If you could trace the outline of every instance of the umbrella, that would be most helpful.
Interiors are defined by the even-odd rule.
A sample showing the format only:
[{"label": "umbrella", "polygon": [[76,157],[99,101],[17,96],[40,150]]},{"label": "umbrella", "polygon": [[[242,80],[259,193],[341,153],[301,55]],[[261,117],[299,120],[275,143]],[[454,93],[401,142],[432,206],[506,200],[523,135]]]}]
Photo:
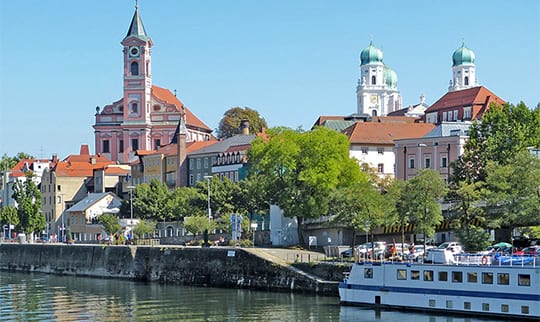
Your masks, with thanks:
[{"label": "umbrella", "polygon": [[499,242],[499,243],[492,245],[492,247],[497,248],[507,247],[511,247],[513,246],[509,243],[505,242]]}]

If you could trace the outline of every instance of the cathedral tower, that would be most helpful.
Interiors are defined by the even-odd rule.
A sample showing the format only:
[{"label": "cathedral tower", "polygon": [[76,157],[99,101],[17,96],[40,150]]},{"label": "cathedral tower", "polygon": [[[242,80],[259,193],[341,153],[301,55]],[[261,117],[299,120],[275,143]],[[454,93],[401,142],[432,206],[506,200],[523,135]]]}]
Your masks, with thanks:
[{"label": "cathedral tower", "polygon": [[455,91],[474,87],[478,86],[478,82],[476,78],[475,69],[475,55],[473,51],[466,47],[464,43],[462,43],[462,46],[456,50],[453,54],[452,58],[453,62],[452,68],[453,72],[453,78],[450,82],[449,91]]},{"label": "cathedral tower", "polygon": [[357,88],[357,104],[358,114],[362,115],[377,116],[384,116],[391,112],[401,109],[401,97],[397,87],[397,75],[392,69],[383,63],[383,52],[377,48],[370,41],[370,45],[362,51],[360,55],[361,63],[360,67],[361,73]]}]

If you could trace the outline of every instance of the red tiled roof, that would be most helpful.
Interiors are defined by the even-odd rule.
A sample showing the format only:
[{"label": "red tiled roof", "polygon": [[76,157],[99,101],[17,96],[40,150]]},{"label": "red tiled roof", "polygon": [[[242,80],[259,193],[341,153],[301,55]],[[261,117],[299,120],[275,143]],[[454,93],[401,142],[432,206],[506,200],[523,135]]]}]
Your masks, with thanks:
[{"label": "red tiled roof", "polygon": [[434,124],[418,123],[389,123],[367,122],[357,122],[343,131],[345,135],[347,135],[351,144],[394,144],[394,140],[398,139],[421,138],[432,130],[435,126]]},{"label": "red tiled roof", "polygon": [[[178,152],[178,145],[175,143],[163,146],[156,150],[152,151],[145,151],[146,153],[144,155],[162,154],[166,156],[176,155]],[[205,141],[198,141],[190,142],[186,143],[186,154],[191,152],[210,145],[214,144],[218,142],[216,139],[212,138],[212,139]]]},{"label": "red tiled roof", "polygon": [[345,120],[345,116],[320,116],[315,123],[313,127],[316,126],[323,126],[326,121],[331,120],[341,120],[341,121]]},{"label": "red tiled roof", "polygon": [[416,122],[418,118],[403,116],[374,116],[371,118],[371,122],[388,123],[414,123]]},{"label": "red tiled roof", "polygon": [[10,176],[13,177],[24,177],[25,173],[24,169],[25,167],[25,163],[27,166],[27,170],[25,171],[29,171],[33,172],[32,168],[33,162],[49,163],[49,166],[51,166],[51,161],[46,159],[21,159],[10,171]]},{"label": "red tiled roof", "polygon": [[206,130],[211,132],[212,130],[198,118],[177,98],[170,90],[153,85],[152,88],[152,95],[161,100],[169,104],[175,105],[176,109],[180,112],[183,106],[186,114],[186,125],[190,127],[194,127]]},{"label": "red tiled roof", "polygon": [[81,154],[77,155],[71,155],[63,160],[58,162],[54,168],[55,173],[59,177],[92,177],[95,169],[103,168],[110,165],[114,165],[115,163],[102,155],[89,155],[87,146],[83,145],[81,147]]},{"label": "red tiled roof", "polygon": [[425,111],[426,114],[437,111],[468,106],[476,106],[473,112],[472,119],[476,118],[484,113],[492,102],[494,102],[501,105],[506,103],[505,101],[483,86],[479,86],[471,88],[457,91],[448,92],[432,105]]}]

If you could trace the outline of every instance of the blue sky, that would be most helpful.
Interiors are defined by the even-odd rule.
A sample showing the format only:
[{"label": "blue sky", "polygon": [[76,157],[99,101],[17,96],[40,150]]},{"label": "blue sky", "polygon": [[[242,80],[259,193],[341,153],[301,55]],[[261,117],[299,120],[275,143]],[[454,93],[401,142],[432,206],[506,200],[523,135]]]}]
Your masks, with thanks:
[{"label": "blue sky", "polygon": [[[451,55],[463,42],[476,53],[476,70],[479,83],[514,105],[523,100],[531,108],[540,102],[540,0],[505,1],[499,0],[482,1],[458,0],[365,1],[355,0],[320,1],[316,0],[195,0],[187,1],[165,0],[139,0],[139,9],[147,32],[154,42],[152,54],[154,84],[177,91],[177,96],[204,122],[215,130],[225,110],[235,106],[247,106],[257,110],[270,125],[309,129],[320,115],[348,115],[356,112],[356,87],[359,76],[360,53],[371,41],[384,51],[384,63],[396,71],[404,106],[418,103],[420,95],[424,94],[429,105],[446,93],[451,75]],[[0,1],[0,155],[22,152],[49,159],[54,152],[61,158],[78,153],[81,144],[88,144],[94,152],[93,124],[96,105],[102,107],[122,97],[122,47],[120,43],[127,31],[134,11],[135,0],[62,1],[58,0]]]}]

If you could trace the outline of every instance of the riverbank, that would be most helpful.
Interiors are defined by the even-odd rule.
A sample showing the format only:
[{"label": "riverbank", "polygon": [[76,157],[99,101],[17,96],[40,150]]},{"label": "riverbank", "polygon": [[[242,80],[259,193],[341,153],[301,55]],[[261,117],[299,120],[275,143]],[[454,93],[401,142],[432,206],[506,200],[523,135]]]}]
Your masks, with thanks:
[{"label": "riverbank", "polygon": [[306,264],[302,270],[285,260],[256,248],[247,249],[227,247],[205,248],[165,246],[156,247],[142,246],[76,245],[50,244],[0,244],[0,270],[23,272],[38,272],[51,274],[128,279],[169,284],[253,289],[275,291],[287,291],[338,296],[338,282],[330,280],[324,276],[331,277],[340,276],[343,267],[329,265],[312,271],[321,271],[322,277],[309,272],[309,268],[315,268],[316,264],[312,263]]}]

